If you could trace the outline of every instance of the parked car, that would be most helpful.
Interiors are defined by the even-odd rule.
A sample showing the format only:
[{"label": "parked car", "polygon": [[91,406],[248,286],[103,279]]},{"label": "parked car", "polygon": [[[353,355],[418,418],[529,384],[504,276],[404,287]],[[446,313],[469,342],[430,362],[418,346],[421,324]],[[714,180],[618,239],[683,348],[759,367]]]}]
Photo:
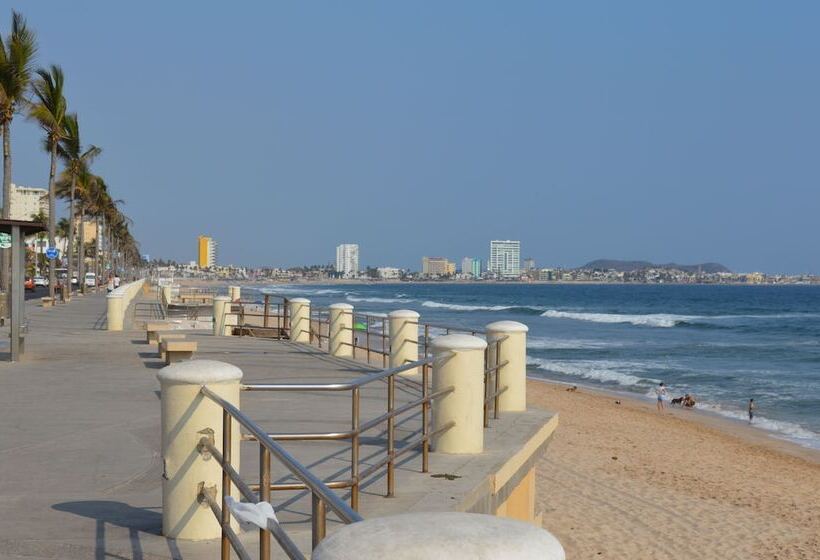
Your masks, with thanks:
[{"label": "parked car", "polygon": [[25,279],[24,286],[26,291],[33,291],[35,290],[35,286],[34,279],[30,277],[26,277]]},{"label": "parked car", "polygon": [[33,280],[34,286],[39,287],[47,287],[49,284],[49,279],[43,276],[34,276]]},{"label": "parked car", "polygon": [[89,287],[96,287],[97,283],[96,278],[96,274],[92,272],[89,272],[85,274],[85,276],[84,281],[86,286]]}]

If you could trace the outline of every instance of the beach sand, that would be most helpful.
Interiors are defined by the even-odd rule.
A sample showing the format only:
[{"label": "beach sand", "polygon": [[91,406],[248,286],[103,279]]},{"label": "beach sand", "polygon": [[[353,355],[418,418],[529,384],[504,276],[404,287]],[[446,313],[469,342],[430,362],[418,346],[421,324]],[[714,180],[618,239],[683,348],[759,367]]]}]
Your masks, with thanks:
[{"label": "beach sand", "polygon": [[769,437],[765,432],[696,412],[679,410],[656,413],[654,403],[596,392],[582,387],[568,393],[567,386],[531,380],[528,386],[530,404],[560,413],[559,427],[546,454],[537,467],[537,509],[543,512],[543,526],[554,534],[565,547],[568,559],[608,558],[627,559],[820,559],[820,453]]}]

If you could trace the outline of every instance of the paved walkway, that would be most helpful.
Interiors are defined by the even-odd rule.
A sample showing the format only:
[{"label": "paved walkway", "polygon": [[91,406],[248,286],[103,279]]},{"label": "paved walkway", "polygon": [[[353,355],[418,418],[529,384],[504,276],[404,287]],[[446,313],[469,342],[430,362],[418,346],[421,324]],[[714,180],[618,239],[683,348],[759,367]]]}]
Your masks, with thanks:
[{"label": "paved walkway", "polygon": [[[97,559],[218,558],[218,546],[213,543],[172,542],[161,537],[161,485],[159,384],[155,376],[161,364],[154,348],[144,343],[144,332],[105,332],[105,295],[77,297],[71,304],[48,309],[28,305],[30,330],[24,362],[0,365],[0,558],[93,558]],[[444,456],[431,454],[431,473],[420,473],[420,457],[414,452],[408,453],[397,473],[397,497],[384,499],[384,478],[377,475],[363,490],[360,509],[365,517],[419,509],[425,511],[453,509],[453,501],[471,491],[480,475],[505,460],[526,435],[544,424],[549,414],[511,415],[486,432],[488,451],[480,456]],[[200,342],[196,358],[226,361],[243,369],[246,382],[329,381],[353,378],[369,370],[364,365],[334,358],[309,346],[251,338],[213,337],[208,331],[188,332],[188,338]],[[242,409],[270,432],[332,431],[350,427],[350,393],[242,393]],[[301,461],[325,479],[347,478],[350,469],[348,442],[304,442],[285,445]],[[304,492],[274,493],[273,503],[287,531],[305,551],[309,550],[309,500]],[[386,383],[369,384],[362,394],[362,422],[385,412]],[[361,454],[363,466],[383,456],[384,433],[376,429],[364,439]],[[258,446],[254,443],[243,443],[241,457],[243,477],[252,482],[257,480]],[[412,384],[400,383],[396,394],[399,404],[418,395]],[[414,433],[421,423],[418,416],[402,424],[398,439]],[[272,480],[288,480],[287,473],[274,460]],[[255,550],[255,532],[241,536],[251,553]],[[431,474],[457,473],[462,479],[431,478]],[[273,542],[274,558],[280,552]]]}]

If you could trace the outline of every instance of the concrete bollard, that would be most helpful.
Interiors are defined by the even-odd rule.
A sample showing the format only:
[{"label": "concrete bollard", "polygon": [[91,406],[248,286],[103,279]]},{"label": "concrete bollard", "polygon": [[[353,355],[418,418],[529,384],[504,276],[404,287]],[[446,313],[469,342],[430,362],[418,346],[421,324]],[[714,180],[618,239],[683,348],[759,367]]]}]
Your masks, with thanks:
[{"label": "concrete bollard", "polygon": [[[393,311],[388,314],[390,345],[389,366],[392,368],[399,367],[407,363],[419,360],[418,333],[419,313],[407,309]],[[401,375],[414,375],[418,373],[419,368],[413,368],[402,373]]]},{"label": "concrete bollard", "polygon": [[415,560],[421,558],[428,560],[508,559],[525,560],[565,560],[565,552],[557,539],[544,529],[524,522],[482,514],[455,512],[420,512],[373,518],[340,527],[321,542],[312,555],[312,560]]},{"label": "concrete bollard", "polygon": [[111,293],[107,295],[107,330],[112,331],[122,331],[124,326],[124,293]]},{"label": "concrete bollard", "polygon": [[213,299],[213,334],[216,336],[224,336],[225,330],[225,320],[226,308],[230,310],[230,298],[226,296],[215,296]]},{"label": "concrete bollard", "polygon": [[166,305],[171,304],[172,300],[172,286],[163,286],[159,289],[161,289],[162,297]]},{"label": "concrete bollard", "polygon": [[303,298],[294,298],[289,300],[290,332],[290,340],[297,342],[310,343],[310,300]]},{"label": "concrete bollard", "polygon": [[330,336],[329,350],[331,355],[339,357],[349,357],[353,355],[353,306],[346,303],[337,303],[329,305],[330,315],[329,338]]},{"label": "concrete bollard", "polygon": [[[499,387],[508,387],[499,397],[499,404],[498,411],[503,412],[518,412],[526,410],[526,383],[527,351],[526,342],[528,327],[521,323],[513,321],[497,321],[486,326],[486,334],[489,347],[489,366],[508,361],[507,365],[502,366],[498,371],[499,379]],[[498,355],[496,358],[496,345],[494,341],[507,336],[498,346]]]},{"label": "concrete bollard", "polygon": [[234,302],[241,300],[241,287],[237,286],[229,286],[229,296],[231,301]]},{"label": "concrete bollard", "polygon": [[433,430],[438,430],[451,421],[455,422],[455,426],[433,438],[433,449],[438,452],[458,454],[482,453],[483,449],[484,351],[488,343],[478,337],[461,334],[453,334],[439,337],[433,340],[431,345],[434,359],[432,372],[433,392],[438,392],[452,386],[456,389],[450,393],[435,399],[432,406]]},{"label": "concrete bollard", "polygon": [[[223,423],[223,409],[211,400],[200,393],[200,388],[204,385],[235,406],[239,406],[242,371],[233,365],[209,360],[196,360],[178,363],[164,368],[156,375],[161,384],[161,426],[162,440],[161,449],[163,465],[162,490],[163,536],[170,538],[201,540],[218,538],[221,534],[220,525],[207,504],[198,500],[201,484],[219,502],[222,490],[222,469],[218,462],[206,453],[201,453],[198,447],[202,437],[213,438],[214,446],[222,451]],[[231,464],[239,471],[240,426],[236,420],[231,422]],[[239,500],[239,491],[234,488],[232,494]]]}]

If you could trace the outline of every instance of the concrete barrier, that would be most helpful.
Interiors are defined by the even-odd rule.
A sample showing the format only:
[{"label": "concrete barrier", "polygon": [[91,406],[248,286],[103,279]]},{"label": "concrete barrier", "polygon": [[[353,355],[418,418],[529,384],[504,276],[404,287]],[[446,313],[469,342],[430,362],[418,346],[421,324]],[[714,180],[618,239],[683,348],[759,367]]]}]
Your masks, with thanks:
[{"label": "concrete barrier", "polygon": [[107,295],[107,330],[112,331],[122,331],[124,327],[126,313],[132,301],[140,291],[146,280],[141,279],[134,282],[122,285]]},{"label": "concrete barrier", "polygon": [[432,370],[433,392],[442,391],[453,385],[454,391],[434,400],[432,410],[433,430],[437,431],[451,421],[455,423],[453,427],[436,436],[433,440],[433,449],[437,452],[460,454],[474,454],[483,452],[484,354],[487,345],[486,341],[478,337],[462,334],[452,334],[435,338],[431,344],[434,360]]},{"label": "concrete barrier", "polygon": [[[526,325],[513,321],[499,321],[486,325],[486,334],[489,347],[489,366],[509,362],[498,369],[499,386],[508,388],[499,396],[498,411],[503,412],[520,412],[526,410],[526,369],[527,365],[526,350],[526,340],[528,329]],[[507,337],[497,345],[493,342]],[[498,352],[496,356],[496,346],[498,346]]]},{"label": "concrete barrier", "polygon": [[550,533],[529,523],[482,514],[454,512],[423,512],[372,518],[339,528],[321,542],[312,555],[312,560],[414,560],[418,559],[435,560],[511,559],[520,560],[565,560],[565,553],[559,541]]},{"label": "concrete barrier", "polygon": [[[162,440],[161,449],[163,465],[162,498],[163,535],[169,538],[199,540],[219,538],[221,534],[220,525],[207,504],[198,502],[201,485],[218,500],[222,491],[222,470],[218,462],[197,447],[202,437],[213,438],[215,447],[222,449],[223,411],[221,407],[200,393],[200,387],[204,385],[235,406],[239,406],[242,371],[234,365],[208,360],[192,360],[171,365],[161,369],[157,376],[161,384],[161,426]],[[232,466],[239,471],[240,424],[234,420],[231,424],[232,440],[231,450]],[[234,487],[232,494],[239,500],[238,490]]]},{"label": "concrete barrier", "polygon": [[[413,362],[419,360],[418,333],[419,313],[407,309],[393,311],[388,314],[390,343],[389,364],[391,368],[399,367],[409,362]],[[413,375],[418,373],[418,368],[413,368],[400,375]]]},{"label": "concrete barrier", "polygon": [[310,343],[310,300],[303,298],[294,298],[289,300],[290,332],[290,340],[297,342]]},{"label": "concrete barrier", "polygon": [[354,330],[353,329],[353,306],[346,303],[337,303],[329,305],[330,315],[329,320],[330,324],[329,329],[329,350],[331,355],[339,357],[349,357],[353,355]]},{"label": "concrete barrier", "polygon": [[213,334],[216,336],[225,336],[225,318],[226,312],[230,310],[230,297],[226,296],[217,296],[213,298]]},{"label": "concrete barrier", "polygon": [[237,286],[231,286],[228,288],[229,292],[230,301],[235,302],[240,301],[241,297],[241,287]]}]

